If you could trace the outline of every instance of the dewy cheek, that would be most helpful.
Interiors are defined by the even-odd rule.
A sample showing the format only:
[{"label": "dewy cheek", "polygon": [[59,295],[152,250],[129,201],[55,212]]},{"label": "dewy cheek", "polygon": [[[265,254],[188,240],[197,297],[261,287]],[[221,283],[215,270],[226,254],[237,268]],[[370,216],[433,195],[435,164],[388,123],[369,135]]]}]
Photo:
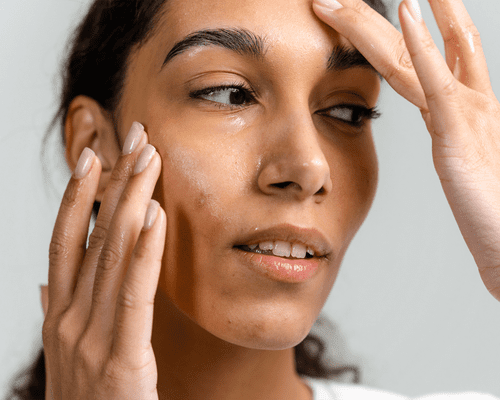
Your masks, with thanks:
[{"label": "dewy cheek", "polygon": [[231,176],[231,169],[226,169],[220,167],[224,165],[224,159],[218,159],[217,163],[213,162],[218,158],[211,159],[207,159],[207,153],[202,153],[197,149],[178,146],[173,147],[175,148],[170,148],[167,154],[167,161],[170,165],[169,170],[169,174],[174,174],[182,183],[181,187],[186,189],[184,200],[186,204],[192,203],[195,208],[209,214],[220,222],[229,223],[231,219],[231,213],[226,210],[224,206],[228,202],[223,198],[226,194],[226,190],[234,176]]},{"label": "dewy cheek", "polygon": [[222,212],[213,196],[215,195],[214,191],[205,172],[202,164],[196,154],[196,150],[176,146],[174,149],[170,148],[168,152],[168,157],[171,173],[188,183],[189,187],[195,192],[189,194],[196,196],[198,200],[195,200],[202,205],[205,203],[212,209],[213,213],[219,216]]}]

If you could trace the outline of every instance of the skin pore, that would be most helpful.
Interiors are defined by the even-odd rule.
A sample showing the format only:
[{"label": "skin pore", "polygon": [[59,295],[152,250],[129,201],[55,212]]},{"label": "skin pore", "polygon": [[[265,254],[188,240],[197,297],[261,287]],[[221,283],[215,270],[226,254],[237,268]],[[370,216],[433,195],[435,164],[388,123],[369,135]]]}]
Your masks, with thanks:
[{"label": "skin pore", "polygon": [[[160,398],[251,399],[308,399],[312,394],[295,372],[293,347],[305,338],[324,304],[336,278],[345,251],[367,214],[374,196],[377,182],[377,164],[369,119],[363,117],[377,102],[380,84],[377,72],[363,65],[345,69],[327,67],[334,48],[351,45],[315,17],[309,0],[189,1],[170,0],[153,36],[131,55],[117,120],[119,140],[122,144],[133,120],[144,124],[150,143],[155,146],[162,159],[162,172],[154,195],[166,212],[168,225],[163,264],[156,298],[152,341],[158,368],[158,390]],[[290,225],[305,229],[315,229],[325,238],[324,257],[319,258],[319,268],[310,279],[297,283],[278,281],[252,269],[236,245],[245,244],[245,238],[276,226],[276,241],[289,234],[277,233],[281,227]],[[249,33],[263,44],[260,54],[232,50],[217,44],[189,46],[165,62],[167,55],[176,44],[195,32],[222,29]],[[107,160],[111,167],[120,151],[120,145],[109,130],[94,145],[106,171]],[[68,147],[78,146],[79,141],[68,141]],[[70,153],[78,154],[82,150],[73,148]]]}]

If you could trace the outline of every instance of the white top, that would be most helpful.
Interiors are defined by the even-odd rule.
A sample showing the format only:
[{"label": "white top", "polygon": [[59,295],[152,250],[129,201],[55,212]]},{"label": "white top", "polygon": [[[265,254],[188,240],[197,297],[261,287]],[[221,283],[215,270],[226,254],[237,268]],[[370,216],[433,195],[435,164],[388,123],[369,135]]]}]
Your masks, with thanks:
[{"label": "white top", "polygon": [[[361,385],[343,384],[325,380],[314,379],[307,377],[303,377],[304,381],[313,389],[313,400],[411,400],[411,398],[406,396],[400,395],[385,391],[366,387]],[[425,395],[417,398],[413,398],[413,400],[500,400],[492,395],[471,392],[463,393],[445,393]]]}]

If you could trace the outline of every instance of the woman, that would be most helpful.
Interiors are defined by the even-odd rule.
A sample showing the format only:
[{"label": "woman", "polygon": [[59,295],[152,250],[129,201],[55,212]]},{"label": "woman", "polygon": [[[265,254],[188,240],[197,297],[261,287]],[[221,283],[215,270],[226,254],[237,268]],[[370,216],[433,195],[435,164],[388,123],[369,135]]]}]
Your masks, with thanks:
[{"label": "woman", "polygon": [[[399,10],[408,54],[399,34],[379,15],[359,0],[335,2],[286,1],[218,2],[153,2],[136,13],[149,12],[152,17],[134,31],[122,29],[120,43],[134,44],[128,53],[116,47],[121,72],[101,71],[102,50],[87,55],[83,39],[73,53],[95,62],[95,84],[117,88],[106,97],[96,99],[91,87],[70,85],[62,105],[67,161],[74,173],[63,200],[52,238],[44,338],[49,398],[239,398],[308,399],[326,389],[316,382],[302,380],[295,371],[293,347],[307,335],[333,285],[343,254],[368,212],[375,192],[378,171],[368,119],[375,117],[380,73],[397,92],[420,108],[432,138],[435,166],[450,204],[488,290],[500,301],[498,273],[499,189],[495,132],[498,104],[492,92],[478,37],[460,2],[447,0],[431,4],[447,44],[447,64],[440,56],[422,23],[416,1],[404,1]],[[94,200],[102,204],[87,250],[86,233]],[[93,18],[80,31],[89,42],[96,26],[113,22]],[[79,63],[70,64],[68,79],[78,82]],[[343,394],[371,398],[376,394],[350,389]],[[334,385],[327,390],[337,394],[346,389]],[[119,11],[108,15],[120,18]]]}]

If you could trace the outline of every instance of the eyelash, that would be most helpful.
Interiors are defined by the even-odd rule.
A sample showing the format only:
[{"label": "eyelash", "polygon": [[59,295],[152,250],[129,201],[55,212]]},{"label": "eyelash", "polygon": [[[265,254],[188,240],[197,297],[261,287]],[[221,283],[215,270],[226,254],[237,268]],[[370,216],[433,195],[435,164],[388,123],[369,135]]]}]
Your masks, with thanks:
[{"label": "eyelash", "polygon": [[[191,92],[189,96],[194,99],[200,99],[212,102],[217,104],[221,108],[228,108],[231,110],[243,107],[250,103],[255,102],[256,94],[254,90],[240,83],[234,83],[230,84],[209,87]],[[245,104],[227,104],[212,100],[205,99],[201,96],[211,95],[215,93],[224,91],[233,89],[233,93],[238,91],[244,95],[245,99]]]},{"label": "eyelash", "polygon": [[[234,83],[232,84],[220,85],[197,90],[189,93],[189,96],[194,99],[200,99],[214,103],[220,108],[227,108],[231,110],[244,107],[250,103],[255,102],[256,95],[255,91],[240,83]],[[345,123],[353,127],[359,128],[363,126],[366,122],[380,117],[382,115],[375,107],[371,108],[354,104],[343,103],[332,107],[318,111],[317,114],[322,115],[340,122]],[[244,97],[244,104],[228,104],[213,100],[206,99],[201,96],[213,95],[228,90],[232,90],[233,93],[241,93]],[[347,110],[352,112],[355,121],[348,121],[345,119],[334,117],[327,114],[332,110]]]}]

